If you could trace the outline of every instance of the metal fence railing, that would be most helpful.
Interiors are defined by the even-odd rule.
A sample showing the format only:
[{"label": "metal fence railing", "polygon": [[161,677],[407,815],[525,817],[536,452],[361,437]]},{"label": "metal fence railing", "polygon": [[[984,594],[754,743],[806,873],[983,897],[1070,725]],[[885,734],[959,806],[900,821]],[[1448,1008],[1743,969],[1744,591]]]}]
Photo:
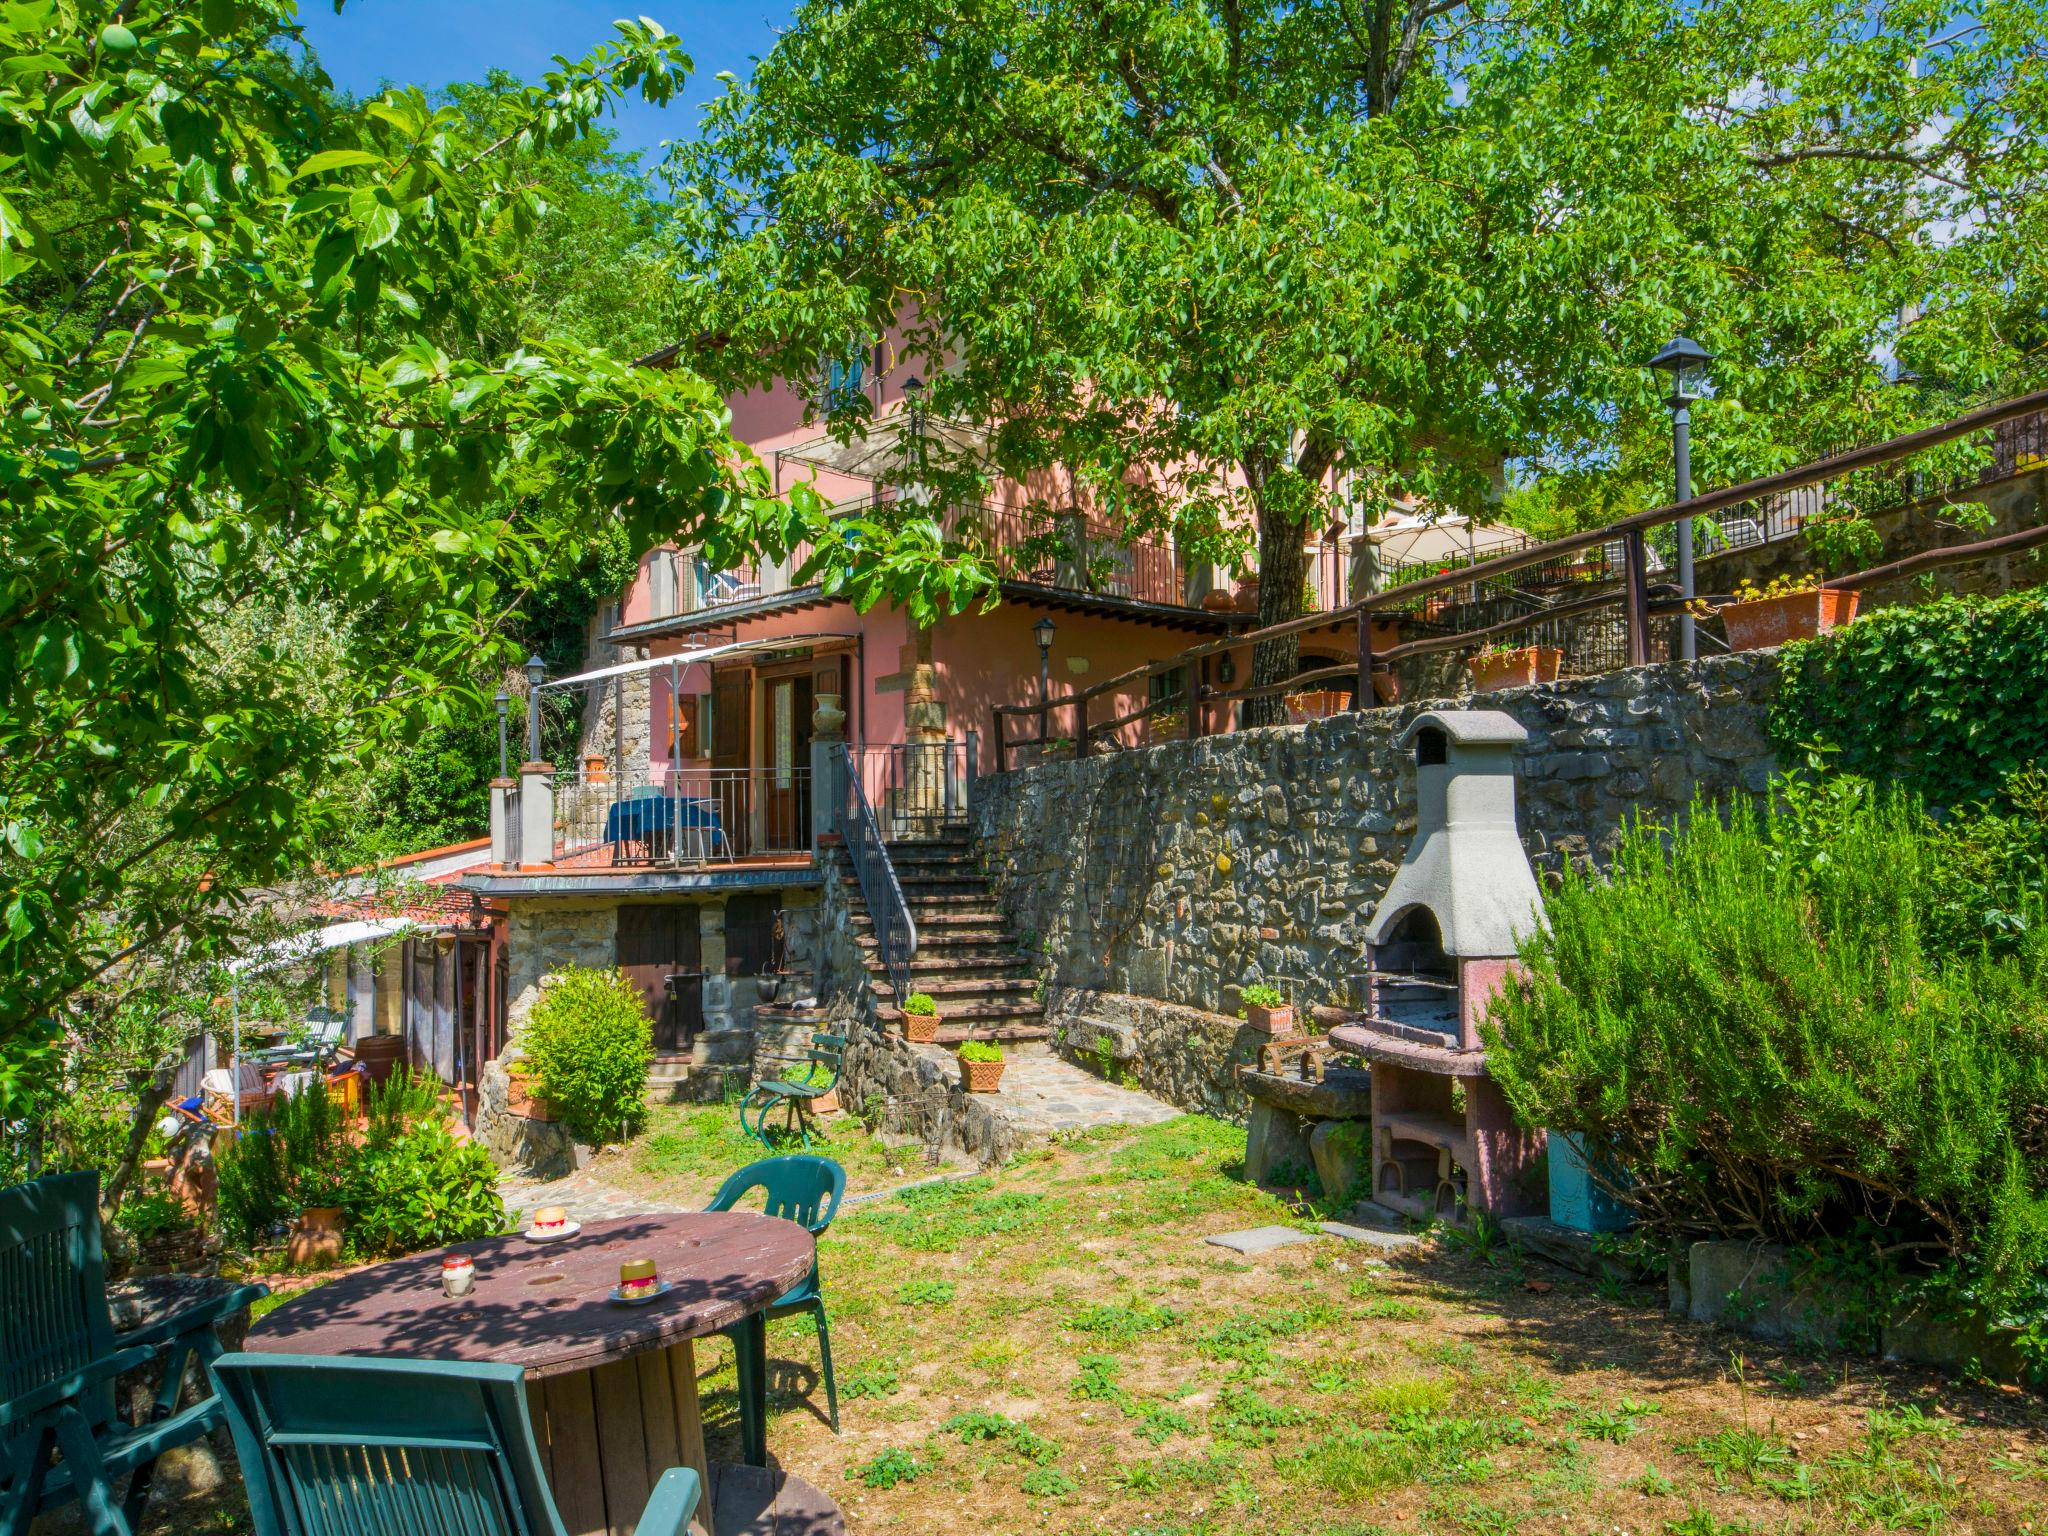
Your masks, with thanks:
[{"label": "metal fence railing", "polygon": [[911,963],[916,956],[918,937],[877,819],[863,787],[862,776],[843,745],[832,752],[833,771],[839,782],[833,787],[838,796],[834,821],[849,857],[873,927],[875,938],[899,1006],[911,995]]},{"label": "metal fence railing", "polygon": [[849,760],[861,781],[862,791],[885,841],[930,840],[966,823],[969,795],[976,769],[977,734],[970,730],[963,739],[849,748]]},{"label": "metal fence railing", "polygon": [[671,770],[664,766],[639,774],[620,775],[599,767],[555,775],[555,862],[625,866],[687,866],[749,857],[809,854],[812,829],[811,777],[809,767]]}]

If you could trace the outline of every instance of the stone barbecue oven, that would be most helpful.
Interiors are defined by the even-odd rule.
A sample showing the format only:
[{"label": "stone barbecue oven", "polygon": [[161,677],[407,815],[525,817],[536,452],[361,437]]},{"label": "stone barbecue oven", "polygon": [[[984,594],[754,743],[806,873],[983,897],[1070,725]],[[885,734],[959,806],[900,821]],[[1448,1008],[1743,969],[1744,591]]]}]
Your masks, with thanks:
[{"label": "stone barbecue oven", "polygon": [[1527,732],[1507,714],[1485,710],[1441,710],[1419,715],[1399,741],[1413,752],[1417,781],[1417,824],[1413,842],[1366,931],[1368,970],[1364,1015],[1330,1031],[1331,1047],[1364,1059],[1371,1074],[1371,1168],[1375,1200],[1418,1217],[1457,1217],[1472,1209],[1497,1217],[1544,1211],[1546,1194],[1531,1178],[1543,1137],[1516,1128],[1504,1098],[1488,1074],[1477,1025],[1515,960],[1521,938],[1542,922],[1539,890],[1516,828],[1514,754]]}]

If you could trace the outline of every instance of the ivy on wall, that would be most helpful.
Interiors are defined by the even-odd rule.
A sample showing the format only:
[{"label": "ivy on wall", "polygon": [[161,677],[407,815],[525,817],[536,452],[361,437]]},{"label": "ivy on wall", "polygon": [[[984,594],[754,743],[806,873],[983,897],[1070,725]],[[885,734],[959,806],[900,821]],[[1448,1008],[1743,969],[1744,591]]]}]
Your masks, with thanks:
[{"label": "ivy on wall", "polygon": [[1957,597],[1880,611],[1819,638],[1786,646],[1781,654],[1781,680],[1769,727],[1783,762],[1799,761],[1814,744],[1831,751],[1829,767],[1905,784],[1935,807],[2002,800],[2009,778],[2030,765],[2048,761],[2048,592],[2031,590],[1994,598]]}]

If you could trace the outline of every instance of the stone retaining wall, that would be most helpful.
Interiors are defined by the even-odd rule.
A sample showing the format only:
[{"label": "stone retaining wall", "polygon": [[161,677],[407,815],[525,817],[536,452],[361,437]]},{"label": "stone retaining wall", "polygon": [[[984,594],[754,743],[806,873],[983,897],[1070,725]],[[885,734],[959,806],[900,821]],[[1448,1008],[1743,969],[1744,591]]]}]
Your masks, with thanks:
[{"label": "stone retaining wall", "polygon": [[[1078,760],[1063,760],[976,781],[972,809],[979,853],[1008,918],[1043,961],[1054,996],[1079,988],[1234,1016],[1244,984],[1277,983],[1301,1005],[1355,1003],[1364,929],[1414,830],[1414,771],[1395,740],[1424,705],[1409,705]],[[1603,856],[1631,813],[1676,817],[1697,793],[1714,798],[1762,793],[1775,762],[1764,724],[1777,679],[1775,652],[1637,669],[1488,695],[1479,703],[1511,713],[1531,734],[1518,756],[1520,821],[1526,846],[1540,871]],[[1162,1094],[1197,1108],[1203,1094]],[[1198,1079],[1213,1070],[1197,1061],[1184,1070]]]}]

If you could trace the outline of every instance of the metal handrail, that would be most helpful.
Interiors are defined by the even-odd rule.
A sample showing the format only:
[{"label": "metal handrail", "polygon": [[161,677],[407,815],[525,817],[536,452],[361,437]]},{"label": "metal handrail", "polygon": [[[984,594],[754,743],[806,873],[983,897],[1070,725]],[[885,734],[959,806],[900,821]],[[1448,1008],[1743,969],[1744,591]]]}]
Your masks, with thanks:
[{"label": "metal handrail", "polygon": [[832,757],[843,786],[837,808],[838,827],[875,929],[877,943],[900,1009],[910,996],[911,964],[917,952],[918,936],[877,821],[862,786],[860,774],[843,744],[833,747]]}]

